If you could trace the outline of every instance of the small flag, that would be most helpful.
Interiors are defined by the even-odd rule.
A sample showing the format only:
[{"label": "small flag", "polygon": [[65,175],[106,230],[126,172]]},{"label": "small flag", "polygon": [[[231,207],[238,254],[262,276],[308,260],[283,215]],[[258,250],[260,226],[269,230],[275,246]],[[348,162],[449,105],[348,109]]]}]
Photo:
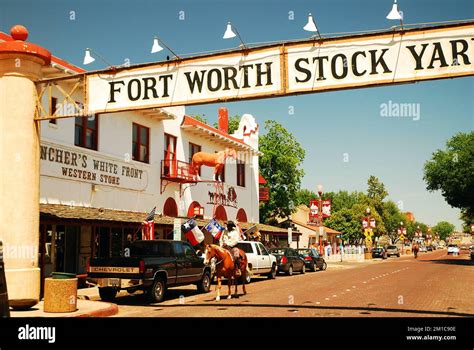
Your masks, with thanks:
[{"label": "small flag", "polygon": [[142,224],[142,240],[154,240],[155,236],[154,235],[154,218],[156,211],[156,205],[150,212],[147,216],[145,220]]},{"label": "small flag", "polygon": [[145,221],[153,221],[154,219],[154,217],[156,213],[156,205],[150,212],[146,218]]},{"label": "small flag", "polygon": [[254,237],[258,231],[258,229],[257,225],[255,225],[251,227],[244,232],[243,232],[242,236],[244,237],[245,240],[245,237]]},{"label": "small flag", "polygon": [[199,228],[195,220],[191,219],[181,226],[181,229],[186,238],[187,238],[194,247],[204,240],[204,234]]},{"label": "small flag", "polygon": [[224,226],[223,228],[215,219],[212,219],[205,227],[206,230],[211,233],[214,238],[214,239],[219,240],[224,230]]},{"label": "small flag", "polygon": [[153,240],[155,239],[154,234],[154,221],[144,221],[142,224],[142,240]]}]

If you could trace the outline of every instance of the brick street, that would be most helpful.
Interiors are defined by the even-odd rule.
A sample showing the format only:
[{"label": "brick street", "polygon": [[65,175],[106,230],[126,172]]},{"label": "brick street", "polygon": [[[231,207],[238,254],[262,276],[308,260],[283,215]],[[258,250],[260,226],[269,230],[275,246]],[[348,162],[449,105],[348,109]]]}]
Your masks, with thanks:
[{"label": "brick street", "polygon": [[467,283],[474,280],[473,262],[463,250],[459,256],[448,256],[445,249],[421,254],[416,261],[412,256],[393,257],[383,261],[378,259],[345,267],[334,268],[330,265],[326,271],[308,272],[303,275],[285,276],[280,274],[274,281],[261,277],[255,278],[247,288],[247,295],[243,296],[239,286],[239,297],[227,300],[227,286],[223,285],[221,292],[222,298],[220,302],[215,302],[215,285],[209,294],[198,294],[194,285],[169,290],[165,302],[158,304],[146,304],[142,296],[123,293],[116,299],[119,309],[118,317],[232,317],[236,316],[321,317],[421,317],[474,316],[474,302],[471,297],[474,293],[474,283]]}]

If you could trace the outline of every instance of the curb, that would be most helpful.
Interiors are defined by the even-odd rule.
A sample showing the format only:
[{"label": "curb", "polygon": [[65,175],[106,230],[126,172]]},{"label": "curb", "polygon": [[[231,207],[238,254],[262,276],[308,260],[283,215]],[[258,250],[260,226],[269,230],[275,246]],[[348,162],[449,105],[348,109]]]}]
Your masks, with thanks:
[{"label": "curb", "polygon": [[97,317],[109,317],[118,314],[119,310],[118,306],[115,304],[109,303],[105,303],[109,305],[107,306],[109,307],[101,309],[74,316],[76,318]]}]

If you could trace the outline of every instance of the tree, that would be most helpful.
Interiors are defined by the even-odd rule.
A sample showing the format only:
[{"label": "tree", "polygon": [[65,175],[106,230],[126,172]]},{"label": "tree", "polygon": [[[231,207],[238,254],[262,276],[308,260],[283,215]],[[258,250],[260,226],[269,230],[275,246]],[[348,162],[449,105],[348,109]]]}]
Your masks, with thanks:
[{"label": "tree", "polygon": [[[232,134],[238,129],[240,122],[241,118],[242,117],[238,115],[234,115],[228,119],[228,134]],[[212,125],[216,128],[218,128],[218,122],[216,122]]]},{"label": "tree", "polygon": [[300,189],[296,194],[295,206],[301,205],[303,204],[307,206],[309,206],[310,200],[314,200],[319,198],[317,194],[307,189]]},{"label": "tree", "polygon": [[367,183],[368,185],[367,195],[370,200],[370,202],[381,216],[383,209],[383,203],[384,199],[388,196],[388,192],[386,191],[385,186],[377,177],[371,175],[369,178]]},{"label": "tree", "polygon": [[364,193],[356,191],[350,193],[347,191],[339,191],[335,193],[329,192],[324,194],[325,199],[331,199],[331,208],[334,213],[344,208],[351,208],[355,205],[359,203],[360,204],[368,204],[367,197]]},{"label": "tree", "polygon": [[[363,234],[362,218],[366,215],[365,211],[368,206],[364,203],[358,203],[349,208],[343,208],[333,213],[330,218],[326,219],[324,225],[338,231],[343,233],[346,240],[350,243],[360,243],[365,237]],[[375,237],[380,236],[382,233],[380,229],[382,220],[373,208],[371,208],[371,216],[375,218],[377,225],[376,229],[374,231]]]},{"label": "tree", "polygon": [[260,150],[263,154],[259,159],[260,172],[267,181],[267,186],[270,190],[270,199],[261,206],[260,215],[263,222],[269,222],[276,217],[287,218],[294,210],[297,199],[297,194],[300,189],[302,177],[304,176],[304,171],[300,168],[305,156],[305,151],[290,132],[277,122],[272,120],[266,120],[265,125],[266,134],[260,136],[259,142],[260,146]]},{"label": "tree", "polygon": [[446,142],[446,150],[438,150],[432,154],[432,158],[425,163],[424,168],[424,179],[427,184],[427,190],[432,191],[440,190],[447,203],[454,207],[461,209],[462,214],[461,219],[465,220],[465,225],[470,225],[468,221],[474,219],[474,132],[468,133],[458,133]]},{"label": "tree", "polygon": [[193,115],[192,117],[197,120],[205,124],[208,124],[207,117],[206,119],[204,115]]},{"label": "tree", "polygon": [[440,221],[442,222],[438,222],[432,229],[432,233],[439,235],[441,240],[446,240],[446,239],[450,234],[454,232],[455,227],[454,225],[450,223],[445,221]]},{"label": "tree", "polygon": [[469,213],[468,210],[464,209],[460,211],[462,212],[461,213],[460,218],[463,222],[464,223],[462,227],[463,227],[463,232],[466,233],[471,233],[471,223],[474,223],[474,213]]},{"label": "tree", "polygon": [[383,203],[382,219],[384,223],[387,235],[391,238],[392,242],[395,242],[399,236],[397,231],[400,226],[400,222],[406,222],[406,216],[402,213],[397,205],[392,201],[390,200]]},{"label": "tree", "polygon": [[360,215],[359,215],[352,209],[347,208],[343,208],[332,214],[330,218],[326,219],[324,225],[338,231],[343,233],[346,240],[350,243],[358,243],[362,237],[362,223],[358,220]]}]

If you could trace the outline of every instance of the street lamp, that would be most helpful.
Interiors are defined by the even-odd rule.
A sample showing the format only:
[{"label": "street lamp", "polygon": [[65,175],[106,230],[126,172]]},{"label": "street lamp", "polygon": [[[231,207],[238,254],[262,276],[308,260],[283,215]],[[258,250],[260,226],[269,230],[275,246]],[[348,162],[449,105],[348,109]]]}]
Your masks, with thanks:
[{"label": "street lamp", "polygon": [[323,233],[323,226],[322,228],[323,223],[322,202],[323,187],[320,183],[317,186],[317,191],[319,196],[318,211],[317,224],[319,228],[319,246],[320,254],[323,255],[324,253],[322,245]]}]

